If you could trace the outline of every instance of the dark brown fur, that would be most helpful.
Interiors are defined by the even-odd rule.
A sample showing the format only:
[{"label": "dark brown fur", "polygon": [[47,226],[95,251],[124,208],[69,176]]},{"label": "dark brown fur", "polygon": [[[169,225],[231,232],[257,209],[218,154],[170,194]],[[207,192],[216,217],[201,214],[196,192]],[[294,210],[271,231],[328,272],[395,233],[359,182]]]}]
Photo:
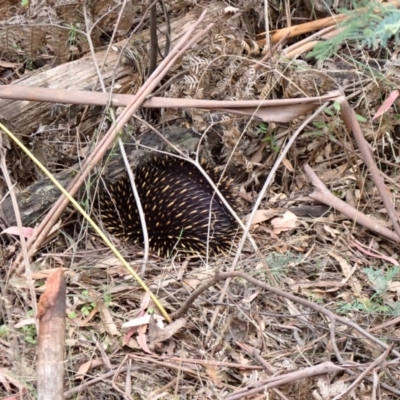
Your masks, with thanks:
[{"label": "dark brown fur", "polygon": [[[188,161],[170,155],[153,155],[137,167],[135,174],[135,182],[145,215],[149,239],[150,250],[162,256],[168,256],[175,250],[192,253],[206,254],[208,249],[210,255],[230,248],[232,240],[236,233],[237,224],[209,183],[196,166]],[[142,230],[138,211],[129,179],[127,175],[115,182],[106,186],[101,196],[100,202],[101,218],[107,230],[115,236],[136,243],[143,243]],[[230,180],[223,178],[218,185],[220,171],[202,160],[201,165],[219,189],[223,196],[236,212],[240,209],[235,189]]]}]

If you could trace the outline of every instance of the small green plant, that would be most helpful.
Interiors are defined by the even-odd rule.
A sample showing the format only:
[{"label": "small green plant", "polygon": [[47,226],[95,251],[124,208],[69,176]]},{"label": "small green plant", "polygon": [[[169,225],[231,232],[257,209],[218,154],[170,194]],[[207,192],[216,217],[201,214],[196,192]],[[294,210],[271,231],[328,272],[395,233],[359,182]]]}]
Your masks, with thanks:
[{"label": "small green plant", "polygon": [[105,306],[109,307],[111,305],[112,297],[111,293],[107,291],[106,291],[103,296],[104,300],[104,302]]},{"label": "small green plant", "polygon": [[33,309],[29,309],[27,313],[28,317],[32,317],[30,318],[34,317],[34,313]]},{"label": "small green plant", "polygon": [[341,110],[341,106],[339,102],[335,101],[333,104],[325,108],[324,109],[324,113],[328,115],[329,116],[333,116],[337,115],[340,111]]},{"label": "small green plant", "polygon": [[400,273],[400,267],[396,267],[388,268],[386,271],[382,269],[375,270],[370,267],[362,269],[367,276],[369,280],[372,284],[377,294],[381,296],[386,293],[389,289],[389,285]]},{"label": "small green plant", "polygon": [[69,319],[75,319],[77,317],[77,313],[74,311],[72,311],[67,314]]},{"label": "small green plant", "polygon": [[367,122],[367,119],[364,117],[358,114],[356,114],[356,119],[360,122],[364,123]]},{"label": "small green plant", "polygon": [[385,305],[385,296],[389,289],[392,282],[400,276],[400,267],[390,267],[386,269],[380,269],[376,270],[370,267],[363,269],[363,272],[367,275],[368,279],[372,285],[375,292],[375,294],[369,298],[355,299],[348,303],[342,303],[338,308],[339,311],[345,314],[352,311],[393,315],[400,316],[400,302],[392,302]]},{"label": "small green plant", "polygon": [[338,309],[339,312],[346,315],[350,312],[354,312],[356,311],[365,313],[378,314],[391,314],[391,308],[382,304],[381,303],[379,298],[374,298],[372,299],[366,299],[362,300],[358,299],[354,299],[353,301],[346,303],[340,303]]},{"label": "small green plant", "polygon": [[276,137],[270,132],[270,128],[268,124],[264,122],[263,122],[258,125],[257,129],[257,133],[261,134],[263,136],[262,137],[261,141],[265,142],[269,142],[271,148],[275,153],[279,152],[279,146],[277,143]]},{"label": "small green plant", "polygon": [[317,130],[305,132],[301,137],[322,137],[326,136],[330,140],[336,143],[335,133],[340,126],[343,125],[342,119],[340,115],[341,111],[341,104],[336,101],[330,105],[324,108],[325,119],[321,120],[316,120],[311,123]]},{"label": "small green plant", "polygon": [[332,136],[332,130],[331,126],[327,123],[323,121],[313,121],[313,126],[317,129],[313,131],[309,131],[303,134],[302,137],[323,137],[328,134]]},{"label": "small green plant", "polygon": [[81,311],[82,315],[87,316],[92,312],[96,305],[95,302],[90,302],[90,298],[89,293],[87,290],[83,290],[85,291],[82,291],[82,296],[89,301],[86,303],[81,307]]},{"label": "small green plant", "polygon": [[68,37],[68,43],[71,47],[72,46],[76,45],[77,35],[77,29],[76,25],[72,24],[70,24],[66,26],[69,28]]},{"label": "small green plant", "polygon": [[4,325],[0,325],[0,337],[5,337],[7,333],[7,326],[3,324]]},{"label": "small green plant", "polygon": [[277,281],[279,281],[286,277],[288,268],[296,265],[302,261],[303,257],[302,255],[297,255],[293,253],[289,251],[285,253],[271,252],[266,257],[266,261],[272,273]]},{"label": "small green plant", "polygon": [[78,49],[77,48],[79,42],[87,42],[87,38],[85,36],[79,29],[79,23],[77,24],[65,24],[68,29],[68,38],[67,45],[71,48],[69,49],[73,52]]},{"label": "small green plant", "polygon": [[32,71],[36,68],[35,67],[33,63],[33,60],[29,58],[25,60],[25,65],[28,70]]},{"label": "small green plant", "polygon": [[345,194],[346,194],[343,190],[339,189],[335,190],[332,191],[332,192],[335,197],[340,198],[344,198]]},{"label": "small green plant", "polygon": [[268,123],[263,122],[259,124],[257,128],[257,132],[263,135],[266,135],[268,133],[269,127]]},{"label": "small green plant", "polygon": [[21,332],[23,336],[25,341],[31,344],[37,344],[36,326],[34,325],[26,325],[19,329],[19,332]]},{"label": "small green plant", "polygon": [[12,45],[11,45],[13,49],[14,49],[18,52],[22,52],[22,48],[20,44],[18,43],[12,43]]},{"label": "small green plant", "polygon": [[82,315],[87,316],[92,312],[95,306],[95,303],[91,303],[89,304],[85,304],[81,309]]},{"label": "small green plant", "polygon": [[400,38],[400,10],[391,4],[385,3],[384,4],[377,0],[360,0],[353,2],[354,11],[344,10],[340,10],[342,13],[347,14],[347,18],[339,25],[342,29],[336,36],[328,40],[319,42],[308,55],[308,57],[315,57],[316,59],[323,60],[332,56],[344,42],[352,41],[361,46],[366,46],[373,49],[382,48],[387,48],[388,42],[392,37],[397,44]]}]

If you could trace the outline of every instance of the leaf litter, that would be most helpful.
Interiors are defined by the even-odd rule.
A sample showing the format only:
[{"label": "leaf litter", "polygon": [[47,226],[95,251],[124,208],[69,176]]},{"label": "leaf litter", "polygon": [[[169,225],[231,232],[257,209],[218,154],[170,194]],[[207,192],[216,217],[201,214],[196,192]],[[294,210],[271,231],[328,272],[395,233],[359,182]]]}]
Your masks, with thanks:
[{"label": "leaf litter", "polygon": [[[377,381],[382,398],[394,399],[399,397],[397,385],[398,365],[394,353],[369,372],[368,367],[384,353],[384,348],[372,343],[369,338],[337,321],[332,343],[331,321],[311,308],[266,291],[240,278],[232,279],[224,301],[219,300],[224,282],[211,282],[215,271],[228,271],[234,254],[214,259],[192,261],[182,272],[179,261],[152,258],[146,273],[146,282],[171,313],[180,308],[195,290],[209,280],[210,285],[189,308],[184,318],[166,324],[129,274],[94,235],[74,217],[57,228],[63,233],[43,246],[34,261],[33,281],[38,296],[48,274],[60,265],[68,269],[66,379],[66,391],[73,388],[72,381],[79,378],[82,398],[122,398],[119,391],[127,388],[127,371],[128,359],[134,362],[130,398],[243,398],[260,398],[248,392],[258,388],[270,398],[309,399],[334,399],[343,394],[352,399],[369,399],[375,394]],[[275,285],[292,294],[315,303],[398,346],[399,281],[397,267],[399,255],[399,243],[369,229],[331,203],[316,215],[316,202],[309,195],[314,191],[310,177],[302,168],[307,163],[331,194],[386,228],[392,228],[390,216],[345,117],[346,105],[330,104],[304,129],[282,162],[261,204],[251,230],[261,253],[256,253],[246,243],[237,268],[259,281]],[[284,99],[325,95],[337,85],[343,88],[385,184],[387,194],[396,206],[398,186],[398,97],[393,89],[398,83],[398,65],[385,54],[348,42],[330,59],[321,62],[287,59],[281,54],[295,44],[294,38],[273,54],[273,69],[267,62],[254,71],[250,68],[264,56],[264,52],[248,34],[250,26],[256,34],[264,25],[247,17],[255,13],[263,20],[265,3],[237,1],[210,37],[210,45],[188,50],[184,60],[173,67],[170,74],[191,73],[186,82],[178,77],[161,95],[174,98],[229,100],[255,100],[275,97]],[[200,108],[185,110],[187,121],[174,109],[166,109],[165,120],[192,124],[200,133],[214,124],[220,147],[214,158],[241,178],[239,184],[247,199],[255,198],[287,139],[300,125],[311,108],[297,104],[280,107],[260,110],[261,120],[248,117],[256,108],[248,108],[246,116],[223,114],[213,121],[217,113]],[[36,341],[29,288],[24,274],[6,278],[20,241],[13,226],[6,226],[1,275],[7,289],[2,295],[12,313],[2,309],[0,328],[1,396],[11,396],[21,392],[34,399],[34,393],[29,388],[35,367]],[[70,167],[56,147],[61,143],[74,162],[89,143],[77,142],[69,130],[76,121],[54,118],[48,126],[55,130],[44,131],[34,144],[37,154],[48,153],[49,165]],[[16,149],[8,154],[9,170],[21,190],[39,180]],[[6,81],[17,77],[21,60],[11,55],[0,63],[0,75]],[[119,242],[125,258],[140,269],[142,250]],[[124,339],[123,326],[129,321],[139,325]],[[175,13],[185,15],[184,2],[172,3]],[[382,68],[372,71],[366,67],[387,57]],[[300,19],[307,11],[306,2],[300,2],[302,6],[296,10]],[[271,6],[270,12],[278,21],[279,9]],[[392,52],[397,53],[398,43],[388,42]],[[273,379],[291,378],[274,387]],[[91,383],[92,376],[103,377],[103,382]],[[323,376],[317,366],[331,367]],[[334,374],[330,362],[343,369]],[[61,52],[60,65],[66,61],[65,52]],[[71,52],[76,53],[79,46],[71,45]],[[44,48],[34,49],[44,57]],[[50,45],[45,52],[55,51]],[[267,274],[265,261],[272,275]]]}]

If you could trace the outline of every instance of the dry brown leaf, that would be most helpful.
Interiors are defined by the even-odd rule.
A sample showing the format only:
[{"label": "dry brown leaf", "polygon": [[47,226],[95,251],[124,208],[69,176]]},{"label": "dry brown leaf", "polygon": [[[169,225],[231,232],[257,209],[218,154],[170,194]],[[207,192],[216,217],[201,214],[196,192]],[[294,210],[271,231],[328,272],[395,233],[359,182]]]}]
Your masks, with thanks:
[{"label": "dry brown leaf", "polygon": [[281,232],[290,230],[296,228],[296,226],[297,216],[290,212],[291,211],[286,211],[283,216],[282,218],[276,218],[271,221],[271,225],[275,228],[273,230],[275,234],[280,234]]},{"label": "dry brown leaf", "polygon": [[337,181],[341,178],[343,174],[347,169],[348,168],[347,164],[344,164],[337,167],[338,168],[329,169],[321,170],[323,171],[317,170],[315,171],[317,174],[320,180],[326,184],[329,183]]},{"label": "dry brown leaf", "polygon": [[[271,214],[269,210],[257,210],[254,216],[253,220],[251,224],[253,225],[260,224],[260,223],[265,221],[270,218],[271,218]],[[250,214],[246,217],[247,220],[250,215]],[[274,215],[273,213],[272,215]]]},{"label": "dry brown leaf", "polygon": [[323,227],[324,231],[328,233],[329,233],[332,238],[337,238],[335,237],[341,236],[341,232],[337,230],[332,228],[331,226],[327,225],[324,224]]},{"label": "dry brown leaf", "polygon": [[256,164],[261,162],[263,158],[263,151],[265,147],[266,147],[268,143],[266,141],[262,141],[260,144],[259,148],[257,150],[252,156],[250,160],[251,163]]},{"label": "dry brown leaf", "polygon": [[115,336],[121,336],[121,334],[117,328],[115,323],[114,322],[109,309],[101,302],[101,304],[99,304],[99,308],[105,328],[105,329],[110,335]]},{"label": "dry brown leaf", "polygon": [[307,290],[309,289],[304,289],[300,292],[304,295],[311,299],[319,299],[322,301],[324,298],[325,294],[320,292],[321,291]]},{"label": "dry brown leaf", "polygon": [[341,267],[343,274],[344,275],[346,280],[351,276],[354,271],[349,264],[344,258],[337,254],[333,252],[329,252],[328,254],[332,257],[338,261]]},{"label": "dry brown leaf", "polygon": [[104,361],[100,358],[96,358],[98,359],[93,359],[88,361],[79,366],[77,373],[75,375],[75,379],[82,379],[89,371],[101,366],[104,365]]},{"label": "dry brown leaf", "polygon": [[122,329],[131,328],[125,333],[123,343],[127,344],[131,338],[131,337],[135,332],[139,332],[138,333],[137,343],[141,346],[145,346],[144,351],[147,346],[147,342],[145,345],[146,340],[143,336],[147,330],[147,326],[151,319],[151,315],[147,312],[150,302],[150,296],[148,292],[146,292],[142,300],[141,307],[140,312],[139,310],[138,316],[133,319],[126,322],[122,325]]},{"label": "dry brown leaf", "polygon": [[204,281],[201,280],[196,278],[191,278],[187,279],[184,279],[182,282],[185,286],[186,287],[191,291],[197,288],[200,284],[204,282]]},{"label": "dry brown leaf", "polygon": [[287,171],[293,172],[294,170],[294,169],[290,161],[285,157],[282,161],[283,165],[289,170]]},{"label": "dry brown leaf", "polygon": [[112,294],[123,292],[128,292],[128,291],[136,289],[136,287],[132,285],[124,284],[120,284],[122,285],[117,285],[111,288],[110,288],[109,292]]},{"label": "dry brown leaf", "polygon": [[163,346],[162,350],[164,354],[171,356],[171,357],[175,355],[175,352],[176,344],[174,340],[169,340],[167,344],[168,345]]},{"label": "dry brown leaf", "polygon": [[26,326],[31,325],[35,325],[36,321],[35,318],[29,318],[22,320],[15,324],[14,327],[14,328],[18,329],[23,327]]},{"label": "dry brown leaf", "polygon": [[0,369],[0,381],[3,385],[7,393],[11,393],[12,389],[11,390],[11,386],[8,382],[5,376]]},{"label": "dry brown leaf", "polygon": [[185,279],[184,277],[183,282],[187,288],[191,292],[195,288],[198,286],[198,282],[203,283],[204,281],[209,279],[214,276],[214,271],[210,268],[207,266],[203,266],[205,267],[201,267],[197,268],[189,273],[185,274]]},{"label": "dry brown leaf", "polygon": [[241,303],[247,306],[250,305],[253,300],[257,297],[260,292],[260,290],[257,291],[250,295],[241,299],[240,303]]},{"label": "dry brown leaf", "polygon": [[140,314],[138,315],[143,315],[145,311],[149,306],[151,297],[148,291],[146,291],[141,303]]},{"label": "dry brown leaf", "polygon": [[145,315],[139,316],[129,320],[126,322],[122,324],[122,329],[135,328],[136,328],[143,325],[147,325],[150,321],[151,315],[147,313]]},{"label": "dry brown leaf", "polygon": [[272,203],[273,204],[279,202],[284,201],[288,198],[287,197],[285,193],[278,193],[274,195],[273,195],[268,199],[268,203]]},{"label": "dry brown leaf", "polygon": [[137,338],[129,338],[126,342],[124,338],[124,346],[126,346],[134,350],[141,350],[141,348],[136,339]]},{"label": "dry brown leaf", "polygon": [[346,302],[350,302],[354,300],[354,294],[352,292],[348,291],[343,292],[343,290],[337,297],[342,299]]},{"label": "dry brown leaf", "polygon": [[123,265],[119,259],[113,255],[110,255],[110,256],[103,258],[98,263],[93,266],[93,268],[99,268],[110,267],[121,266]]},{"label": "dry brown leaf", "polygon": [[149,354],[153,354],[152,353],[147,344],[147,335],[144,334],[146,333],[139,332],[139,333],[136,339],[137,341],[137,342],[142,350]]},{"label": "dry brown leaf", "polygon": [[[11,226],[2,231],[1,234],[8,234],[18,236],[20,236],[20,231],[18,227],[16,226]],[[34,228],[28,227],[22,227],[22,233],[25,238],[29,238],[33,235],[34,231]]]},{"label": "dry brown leaf", "polygon": [[326,159],[330,159],[331,158],[332,150],[332,145],[333,144],[329,143],[325,146],[324,151],[324,155]]},{"label": "dry brown leaf", "polygon": [[[258,210],[257,210],[254,216],[252,223],[252,225],[255,225],[263,222],[269,219],[278,213],[278,210],[266,210],[260,209]],[[250,214],[246,216],[245,219],[247,221],[250,215]]]},{"label": "dry brown leaf", "polygon": [[0,67],[5,68],[17,68],[18,66],[18,64],[1,60],[0,63]]},{"label": "dry brown leaf", "polygon": [[223,385],[218,375],[218,371],[219,369],[217,365],[210,364],[206,364],[206,371],[208,375],[211,379],[215,385],[215,386],[219,388],[223,387]]},{"label": "dry brown leaf", "polygon": [[320,146],[320,142],[319,138],[317,138],[312,141],[312,142],[307,145],[307,150],[310,152],[319,147]]},{"label": "dry brown leaf", "polygon": [[372,120],[374,120],[385,113],[392,105],[398,97],[399,95],[399,91],[397,90],[395,90],[391,92],[391,93],[385,100],[381,106],[380,106]]},{"label": "dry brown leaf", "polygon": [[96,315],[99,310],[98,306],[96,305],[86,318],[83,320],[78,319],[80,318],[75,318],[71,320],[77,325],[77,326],[82,327],[86,326],[89,321]]},{"label": "dry brown leaf", "polygon": [[349,264],[344,258],[337,254],[333,252],[329,252],[328,254],[339,262],[339,264],[345,277],[343,281],[341,282],[350,284],[351,287],[355,296],[360,297],[361,295],[362,290],[362,286],[358,279],[354,276],[353,275],[356,269],[356,266],[352,268]]},{"label": "dry brown leaf", "polygon": [[149,330],[149,348],[154,349],[157,344],[166,340],[170,338],[186,324],[186,318],[181,318],[174,321],[170,324],[165,327],[166,328],[161,328],[155,323],[154,319],[150,319]]}]

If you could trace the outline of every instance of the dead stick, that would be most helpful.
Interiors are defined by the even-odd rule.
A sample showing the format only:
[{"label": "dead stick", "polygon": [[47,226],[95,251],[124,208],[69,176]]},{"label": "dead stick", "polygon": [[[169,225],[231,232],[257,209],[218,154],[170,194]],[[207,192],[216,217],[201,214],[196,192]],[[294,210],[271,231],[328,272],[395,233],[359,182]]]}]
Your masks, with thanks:
[{"label": "dead stick", "polygon": [[65,330],[66,324],[65,320],[66,310],[66,285],[63,270],[59,268],[51,274],[47,280],[46,289],[40,299],[38,308],[39,328],[38,372],[38,400],[60,400],[64,399],[63,393],[64,383],[64,358]]},{"label": "dead stick", "polygon": [[398,238],[400,238],[400,230],[399,217],[388,193],[389,192],[384,182],[381,174],[376,164],[369,145],[365,139],[353,108],[349,104],[347,100],[344,96],[340,96],[338,101],[341,105],[342,118],[347,128],[352,131],[361,153],[362,158],[368,169],[379,193],[383,203],[388,213],[388,214]]},{"label": "dead stick", "polygon": [[393,232],[381,225],[378,221],[371,218],[362,213],[343,201],[332,194],[322,182],[308,164],[304,164],[304,169],[311,182],[315,189],[315,191],[308,196],[315,200],[316,200],[333,208],[359,224],[379,234],[399,243],[400,241],[399,237]]}]

